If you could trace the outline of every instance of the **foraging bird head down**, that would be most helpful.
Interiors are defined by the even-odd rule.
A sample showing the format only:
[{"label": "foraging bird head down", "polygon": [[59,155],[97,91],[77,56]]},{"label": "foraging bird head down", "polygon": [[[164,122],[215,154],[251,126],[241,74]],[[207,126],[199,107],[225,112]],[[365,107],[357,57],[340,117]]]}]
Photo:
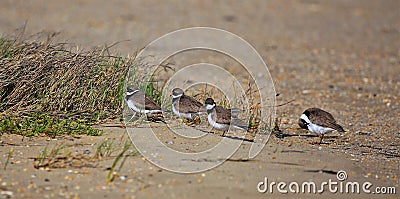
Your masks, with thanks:
[{"label": "foraging bird head down", "polygon": [[330,115],[330,114],[323,110],[318,108],[310,108],[304,111],[299,119],[298,125],[302,128],[308,130],[308,126],[309,126],[311,122],[310,119],[310,115],[317,116],[316,112],[324,112]]},{"label": "foraging bird head down", "polygon": [[345,132],[343,128],[338,124],[337,125],[336,121],[332,115],[328,112],[318,108],[309,108],[303,112],[300,118],[298,123],[301,128],[306,129],[318,134],[325,133],[335,130],[339,132]]},{"label": "foraging bird head down", "polygon": [[184,96],[184,91],[182,89],[178,88],[174,88],[172,91],[172,97],[174,98],[178,98],[182,96],[183,94]]},{"label": "foraging bird head down", "polygon": [[300,127],[304,129],[308,129],[308,123],[302,118],[300,118],[298,123]]}]

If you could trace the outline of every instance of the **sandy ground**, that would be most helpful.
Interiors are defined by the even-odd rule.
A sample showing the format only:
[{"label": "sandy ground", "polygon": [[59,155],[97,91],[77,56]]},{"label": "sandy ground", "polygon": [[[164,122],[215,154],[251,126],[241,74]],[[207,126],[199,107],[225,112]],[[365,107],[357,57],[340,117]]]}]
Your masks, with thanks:
[{"label": "sandy ground", "polygon": [[[389,197],[398,198],[400,169],[400,127],[399,123],[400,71],[400,1],[394,1],[282,1],[252,1],[244,3],[226,1],[190,1],[186,2],[144,1],[99,1],[91,0],[70,2],[56,1],[0,1],[0,34],[5,35],[14,33],[26,23],[24,37],[40,32],[60,32],[55,41],[74,43],[82,49],[122,42],[111,49],[123,55],[132,54],[159,36],[177,29],[195,26],[209,26],[228,30],[242,37],[253,45],[267,63],[279,95],[277,104],[295,100],[287,105],[279,107],[277,111],[283,133],[289,135],[282,139],[272,136],[264,150],[254,159],[249,161],[240,160],[248,150],[250,143],[245,142],[231,160],[210,171],[194,174],[178,174],[160,169],[138,155],[128,158],[114,183],[108,184],[106,180],[108,170],[127,137],[125,129],[117,127],[104,128],[106,133],[99,137],[59,137],[55,140],[43,137],[25,138],[13,135],[2,135],[1,140],[1,167],[4,167],[10,148],[15,150],[6,169],[0,171],[0,197],[27,198],[191,198],[241,198],[286,197],[363,198]],[[377,186],[392,186],[397,188],[397,195],[298,194],[258,193],[257,184],[265,178],[277,181],[325,181],[336,178],[334,172],[345,169],[351,181],[370,182]],[[313,139],[307,132],[298,129],[297,120],[302,111],[311,106],[320,107],[332,113],[348,132],[341,135],[337,133],[330,134],[325,144],[319,146],[310,144]],[[34,159],[46,146],[50,149],[61,143],[66,143],[68,151],[84,160],[60,169],[34,169]],[[111,156],[92,162],[85,157],[94,155],[98,144],[107,139],[114,140],[115,151]],[[194,147],[188,142],[174,142],[174,147],[188,149]],[[220,136],[212,134],[214,141],[218,141]]]}]

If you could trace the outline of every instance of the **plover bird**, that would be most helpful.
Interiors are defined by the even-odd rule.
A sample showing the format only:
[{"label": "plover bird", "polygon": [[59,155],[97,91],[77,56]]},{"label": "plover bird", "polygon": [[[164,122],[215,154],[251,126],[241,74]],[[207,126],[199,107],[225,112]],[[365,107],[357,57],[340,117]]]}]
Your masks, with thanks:
[{"label": "plover bird", "polygon": [[[135,112],[138,113],[143,114],[147,114],[150,116],[153,114],[158,114],[158,115],[164,112],[160,106],[146,94],[142,91],[136,86],[128,86],[127,89],[126,96],[126,100],[129,108]],[[154,121],[161,121],[165,123],[165,122],[161,117],[157,116],[152,116],[150,119]]]},{"label": "plover bird", "polygon": [[183,90],[179,88],[174,88],[172,91],[172,109],[173,113],[179,117],[181,117],[192,120],[198,115],[201,114],[206,113],[206,111],[204,108],[203,104],[199,102],[193,98],[189,96],[185,95]]},{"label": "plover bird", "polygon": [[236,117],[232,116],[231,111],[220,106],[216,106],[216,104],[212,98],[207,98],[205,102],[206,110],[207,108],[208,120],[209,124],[213,127],[220,130],[224,131],[223,136],[227,130],[229,130],[230,126],[236,129],[247,131],[248,129],[247,124],[243,121]]},{"label": "plover bird", "polygon": [[321,143],[323,138],[325,134],[331,132],[335,130],[339,132],[345,132],[345,131],[340,125],[336,123],[336,121],[332,115],[330,113],[318,108],[309,108],[303,112],[299,120],[299,126],[304,129],[306,129],[316,134],[317,134],[320,139],[319,144]]}]

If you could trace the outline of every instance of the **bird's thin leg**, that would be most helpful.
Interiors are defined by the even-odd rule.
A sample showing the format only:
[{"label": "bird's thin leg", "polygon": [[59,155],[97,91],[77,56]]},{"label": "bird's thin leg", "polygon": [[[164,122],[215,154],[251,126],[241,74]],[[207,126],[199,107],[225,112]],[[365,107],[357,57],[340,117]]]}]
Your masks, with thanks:
[{"label": "bird's thin leg", "polygon": [[128,119],[128,123],[136,116],[136,112],[134,110],[133,113],[129,120]]},{"label": "bird's thin leg", "polygon": [[324,134],[322,134],[319,136],[320,138],[319,144],[321,144],[324,136]]}]

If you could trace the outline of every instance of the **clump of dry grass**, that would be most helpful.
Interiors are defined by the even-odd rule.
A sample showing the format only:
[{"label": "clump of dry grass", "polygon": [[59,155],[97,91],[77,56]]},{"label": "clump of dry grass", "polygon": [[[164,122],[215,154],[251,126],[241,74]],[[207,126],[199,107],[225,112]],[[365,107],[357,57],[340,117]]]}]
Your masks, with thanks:
[{"label": "clump of dry grass", "polygon": [[134,60],[117,56],[111,56],[106,48],[87,51],[73,51],[67,48],[67,44],[61,43],[53,43],[49,41],[29,42],[0,38],[0,113],[20,117],[29,115],[33,113],[45,113],[60,118],[72,119],[89,122],[118,117],[122,114],[121,102],[123,98],[123,88],[125,75]]}]

